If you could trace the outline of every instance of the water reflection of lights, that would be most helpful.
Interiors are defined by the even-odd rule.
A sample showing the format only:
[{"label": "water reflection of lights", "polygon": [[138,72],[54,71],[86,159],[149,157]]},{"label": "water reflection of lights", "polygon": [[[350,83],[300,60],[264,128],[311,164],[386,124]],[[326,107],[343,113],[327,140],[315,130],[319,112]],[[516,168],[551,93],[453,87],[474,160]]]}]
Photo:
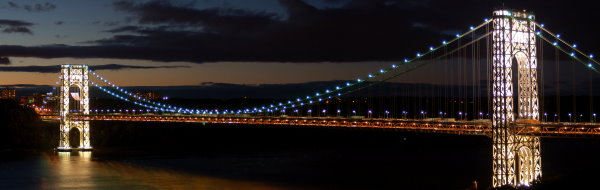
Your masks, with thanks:
[{"label": "water reflection of lights", "polygon": [[44,177],[44,182],[39,189],[247,189],[251,190],[302,189],[302,188],[285,187],[262,182],[228,179],[202,176],[158,168],[145,166],[135,163],[138,162],[142,163],[146,161],[133,159],[126,162],[118,161],[106,161],[108,160],[92,161],[92,151],[81,152],[73,151],[75,152],[60,152],[56,155],[45,155],[48,161],[49,171]]},{"label": "water reflection of lights", "polygon": [[58,183],[52,185],[54,188],[61,189],[75,188],[76,189],[86,188],[90,188],[95,186],[92,179],[92,170],[90,165],[92,152],[58,152],[58,156],[59,164],[52,164],[57,168],[54,168],[54,174]]}]

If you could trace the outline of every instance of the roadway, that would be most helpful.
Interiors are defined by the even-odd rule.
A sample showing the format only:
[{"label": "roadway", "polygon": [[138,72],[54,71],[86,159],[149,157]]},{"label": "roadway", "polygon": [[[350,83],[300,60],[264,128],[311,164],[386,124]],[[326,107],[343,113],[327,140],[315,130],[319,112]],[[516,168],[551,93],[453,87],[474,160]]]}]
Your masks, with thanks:
[{"label": "roadway", "polygon": [[[436,118],[418,119],[393,119],[371,118],[316,117],[259,117],[228,115],[215,116],[205,115],[150,115],[100,114],[102,115],[71,115],[72,120],[101,121],[118,121],[141,122],[178,122],[197,123],[220,124],[257,125],[296,126],[325,127],[371,128],[372,129],[392,129],[406,131],[429,133],[437,133],[467,135],[476,135],[491,136],[492,128],[492,123],[488,120],[453,120]],[[600,123],[568,122],[539,122],[535,123],[515,123],[514,128],[517,134],[521,135],[536,136],[579,136],[600,137]],[[55,115],[41,115],[42,120],[59,120],[61,116]]]}]

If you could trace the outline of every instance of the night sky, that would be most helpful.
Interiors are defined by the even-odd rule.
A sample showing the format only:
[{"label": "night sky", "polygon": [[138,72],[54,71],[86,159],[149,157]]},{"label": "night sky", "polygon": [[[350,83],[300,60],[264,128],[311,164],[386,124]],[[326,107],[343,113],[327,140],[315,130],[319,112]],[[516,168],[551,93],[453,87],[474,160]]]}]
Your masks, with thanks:
[{"label": "night sky", "polygon": [[396,62],[441,41],[453,38],[454,34],[466,32],[469,26],[480,24],[495,8],[504,6],[515,9],[526,9],[535,13],[538,22],[545,23],[548,29],[562,34],[567,41],[577,43],[582,50],[600,55],[600,38],[594,28],[600,17],[595,6],[584,2],[564,1],[478,1],[374,0],[258,0],[105,1],[56,0],[52,1],[0,1],[0,55],[10,59],[0,61],[0,85],[22,84],[49,85],[58,80],[57,65],[68,63],[90,65],[106,78],[122,86],[171,86],[204,84],[208,82],[242,84],[279,84],[352,79]]}]

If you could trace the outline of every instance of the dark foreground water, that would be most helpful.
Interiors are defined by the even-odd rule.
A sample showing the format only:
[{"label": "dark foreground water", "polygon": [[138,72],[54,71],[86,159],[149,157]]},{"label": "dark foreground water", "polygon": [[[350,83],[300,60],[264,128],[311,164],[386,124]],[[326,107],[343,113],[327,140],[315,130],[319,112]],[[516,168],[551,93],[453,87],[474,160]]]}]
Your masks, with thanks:
[{"label": "dark foreground water", "polygon": [[[485,179],[485,175],[464,174],[481,172],[478,167],[468,166],[464,163],[431,163],[420,167],[417,165],[428,164],[424,160],[433,161],[443,159],[442,155],[432,155],[440,158],[420,160],[416,157],[408,155],[403,159],[393,154],[370,154],[378,158],[370,158],[350,152],[304,152],[218,155],[202,156],[196,155],[188,156],[175,155],[165,156],[131,155],[121,155],[86,152],[25,154],[21,153],[5,157],[0,166],[0,189],[393,189],[400,187],[435,189],[460,186],[468,187],[471,180],[479,178]],[[450,169],[459,171],[461,177],[457,177]],[[352,155],[355,158],[345,158]]]},{"label": "dark foreground water", "polygon": [[273,183],[252,181],[237,179],[230,179],[191,174],[168,169],[139,165],[138,162],[152,164],[166,164],[177,165],[182,164],[192,166],[194,162],[200,160],[188,159],[155,159],[151,160],[137,159],[121,161],[96,160],[91,152],[84,152],[66,153],[62,152],[54,154],[45,154],[38,156],[32,156],[10,161],[5,161],[0,172],[0,189],[291,189],[290,186],[283,186]]},{"label": "dark foreground water", "polygon": [[[129,133],[121,132],[122,142],[137,141],[136,145],[109,147],[96,142],[98,148],[91,152],[56,153],[0,152],[0,189],[216,189],[466,189],[472,186],[473,181],[477,181],[481,190],[489,187],[491,180],[491,140],[486,137],[453,135],[405,133],[393,131],[293,128],[285,129],[267,128],[232,128],[188,126],[167,128],[133,127]],[[600,139],[568,139],[555,138],[543,140],[542,145],[544,180],[553,187],[560,189],[585,188],[594,186],[600,170]],[[151,132],[135,136],[135,130],[156,131],[166,138],[161,139]],[[96,128],[97,138],[104,132]],[[174,131],[187,135],[177,137]],[[120,141],[114,138],[111,142]]]}]

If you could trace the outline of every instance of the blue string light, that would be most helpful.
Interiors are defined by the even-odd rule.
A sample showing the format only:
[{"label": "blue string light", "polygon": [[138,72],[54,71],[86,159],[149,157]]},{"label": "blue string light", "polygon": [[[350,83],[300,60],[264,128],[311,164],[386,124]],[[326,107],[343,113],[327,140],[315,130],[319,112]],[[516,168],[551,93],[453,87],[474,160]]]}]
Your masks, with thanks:
[{"label": "blue string light", "polygon": [[[554,41],[552,44],[558,48],[562,50],[563,52],[568,54],[575,59],[589,68],[597,72],[599,72],[593,67],[593,63],[599,64],[594,58],[593,60],[594,56],[593,54],[589,54],[587,55],[577,49],[578,45],[574,43],[570,44],[561,39],[561,35],[557,33],[555,34],[544,28],[544,24],[538,24],[539,27],[543,30],[548,33],[552,36],[556,38],[557,41]],[[558,47],[558,41],[559,41],[561,42],[575,51],[573,51],[569,53],[565,52],[567,51],[563,49],[559,47]],[[592,62],[585,63],[584,61],[577,57],[577,53],[581,54],[584,57],[590,60]],[[548,40],[539,34],[537,35],[549,42]]]},{"label": "blue string light", "polygon": [[[170,109],[172,106],[151,101],[144,98],[131,93],[124,89],[115,85],[109,81],[103,78],[96,73],[90,70],[95,76],[105,83],[114,88],[118,91],[128,96],[146,103],[148,104],[144,104],[140,103],[140,105],[144,105],[157,108],[161,108]],[[411,59],[404,59],[404,63],[408,63],[420,58],[425,55],[431,53],[436,50],[448,44],[457,40],[462,36],[464,36],[468,33],[472,32],[477,29],[492,21],[489,19],[485,18],[484,23],[476,27],[472,26],[469,27],[470,30],[463,34],[456,34],[456,38],[448,42],[444,40],[441,46],[437,47],[431,46],[429,47],[429,51],[424,54],[418,53],[415,58]],[[342,95],[340,92],[354,85],[347,81],[345,87],[336,86],[334,92],[337,91],[338,97]],[[382,75],[388,71],[380,68],[380,74],[368,74],[368,78],[374,78]],[[306,96],[306,101],[311,101],[312,103],[312,99],[320,96],[317,92],[315,97]],[[392,64],[390,69],[394,70],[399,68],[396,64]],[[359,78],[357,80],[357,84],[366,81]],[[286,106],[285,104],[279,105],[273,108],[275,108]],[[301,99],[298,98],[297,101],[304,105]],[[288,101],[287,105],[292,105],[293,107],[292,101]],[[122,96],[117,97],[123,99],[128,99]],[[328,89],[325,93],[331,93]],[[146,105],[152,104],[156,106]],[[189,110],[188,108],[184,110]],[[177,109],[177,107],[174,108]]]},{"label": "blue string light", "polygon": [[[164,109],[168,106],[163,104],[158,105],[162,107],[159,107],[147,104],[148,103],[152,103],[157,105],[159,103],[156,103],[151,101],[144,103],[133,100],[130,100],[130,99],[115,92],[109,90],[105,88],[90,80],[88,81],[92,83],[92,84],[108,94],[117,98],[125,101],[134,103],[136,105],[157,110],[165,110],[176,113],[191,113],[190,109],[182,110],[166,109]],[[121,88],[114,88],[116,89],[122,93],[124,93],[127,95],[131,94],[127,92],[122,92],[125,91]],[[137,99],[148,101],[148,100],[141,98],[135,98]],[[171,108],[171,105],[167,107]]]}]

